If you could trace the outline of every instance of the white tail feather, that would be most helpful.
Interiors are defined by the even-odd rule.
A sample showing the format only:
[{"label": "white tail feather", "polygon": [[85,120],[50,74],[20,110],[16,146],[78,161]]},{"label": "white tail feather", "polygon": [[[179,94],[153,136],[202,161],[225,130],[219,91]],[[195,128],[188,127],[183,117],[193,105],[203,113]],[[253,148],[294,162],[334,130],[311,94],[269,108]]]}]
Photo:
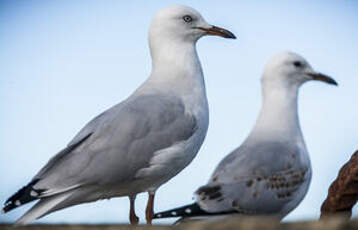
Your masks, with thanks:
[{"label": "white tail feather", "polygon": [[71,190],[66,192],[49,197],[47,197],[43,198],[21,217],[16,221],[15,226],[18,226],[25,225],[36,219],[37,219],[49,213],[56,208],[56,206],[68,198],[74,191],[75,190]]}]

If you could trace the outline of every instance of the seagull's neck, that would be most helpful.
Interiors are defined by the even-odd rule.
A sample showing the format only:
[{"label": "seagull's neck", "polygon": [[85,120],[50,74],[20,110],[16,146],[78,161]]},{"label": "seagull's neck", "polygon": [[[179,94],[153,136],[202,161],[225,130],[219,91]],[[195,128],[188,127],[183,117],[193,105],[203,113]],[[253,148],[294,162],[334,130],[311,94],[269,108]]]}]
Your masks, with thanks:
[{"label": "seagull's neck", "polygon": [[164,86],[172,92],[179,92],[185,94],[189,92],[198,91],[198,93],[205,93],[205,87],[202,69],[196,50],[195,43],[185,42],[164,42],[160,44],[155,43],[151,43],[152,68],[152,72],[148,80],[153,85],[160,87]]},{"label": "seagull's neck", "polygon": [[152,73],[145,83],[137,90],[136,94],[145,94],[148,92],[152,93],[154,91],[171,94],[182,99],[186,106],[186,109],[195,113],[207,113],[208,109],[204,78],[200,62],[196,50],[195,43],[172,41],[174,42],[167,42],[159,43],[150,42],[152,61]]},{"label": "seagull's neck", "polygon": [[300,127],[297,109],[298,85],[291,86],[277,85],[263,85],[262,89],[263,97],[263,104],[254,128],[248,139],[264,138],[275,141],[292,142],[304,145],[302,133]]}]

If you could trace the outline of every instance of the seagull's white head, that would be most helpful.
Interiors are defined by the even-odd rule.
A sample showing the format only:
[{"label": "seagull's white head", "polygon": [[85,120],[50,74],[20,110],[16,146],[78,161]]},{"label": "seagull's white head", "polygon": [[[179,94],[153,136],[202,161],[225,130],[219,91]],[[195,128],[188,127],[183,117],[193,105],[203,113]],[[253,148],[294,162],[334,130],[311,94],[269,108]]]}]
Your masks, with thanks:
[{"label": "seagull's white head", "polygon": [[269,60],[265,66],[263,75],[262,80],[262,85],[269,85],[289,87],[299,87],[304,83],[310,80],[316,80],[328,83],[329,84],[338,85],[336,81],[330,77],[315,71],[313,69],[311,66],[304,58],[297,54],[292,52],[283,52],[276,55]]},{"label": "seagull's white head", "polygon": [[179,5],[175,5],[164,9],[158,12],[153,18],[150,26],[149,35],[150,42],[153,42],[153,40],[160,42],[166,42],[171,41],[178,42],[189,42],[194,43],[201,37],[205,35],[215,35],[220,36],[226,38],[230,38],[235,39],[236,37],[230,31],[208,24],[202,16],[194,9],[190,7]]}]

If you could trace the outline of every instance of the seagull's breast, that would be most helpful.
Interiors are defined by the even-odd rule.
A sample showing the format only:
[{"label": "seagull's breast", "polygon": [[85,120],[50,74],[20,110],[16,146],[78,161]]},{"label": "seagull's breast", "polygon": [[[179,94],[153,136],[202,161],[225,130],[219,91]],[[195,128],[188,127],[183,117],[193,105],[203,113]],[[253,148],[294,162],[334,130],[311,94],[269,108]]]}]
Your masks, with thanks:
[{"label": "seagull's breast", "polygon": [[195,93],[188,97],[185,96],[181,98],[184,106],[186,117],[191,117],[195,122],[195,128],[191,136],[187,139],[177,142],[166,148],[156,151],[150,161],[149,166],[140,170],[136,175],[136,179],[142,180],[141,187],[148,187],[144,190],[156,190],[161,185],[165,183],[183,170],[187,166],[190,164],[197,154],[205,138],[207,132],[209,120],[209,115],[208,106],[205,94],[199,95]]}]

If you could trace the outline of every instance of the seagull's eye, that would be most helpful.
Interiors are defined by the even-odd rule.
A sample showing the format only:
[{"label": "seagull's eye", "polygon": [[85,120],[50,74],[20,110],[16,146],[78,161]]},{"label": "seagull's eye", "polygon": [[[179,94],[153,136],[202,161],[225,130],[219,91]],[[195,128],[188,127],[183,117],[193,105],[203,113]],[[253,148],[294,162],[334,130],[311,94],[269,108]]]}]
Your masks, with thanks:
[{"label": "seagull's eye", "polygon": [[300,61],[296,61],[292,63],[294,64],[293,65],[296,67],[302,67],[302,63]]},{"label": "seagull's eye", "polygon": [[192,21],[193,20],[191,16],[187,15],[185,15],[184,17],[183,15],[183,20],[188,23]]}]

